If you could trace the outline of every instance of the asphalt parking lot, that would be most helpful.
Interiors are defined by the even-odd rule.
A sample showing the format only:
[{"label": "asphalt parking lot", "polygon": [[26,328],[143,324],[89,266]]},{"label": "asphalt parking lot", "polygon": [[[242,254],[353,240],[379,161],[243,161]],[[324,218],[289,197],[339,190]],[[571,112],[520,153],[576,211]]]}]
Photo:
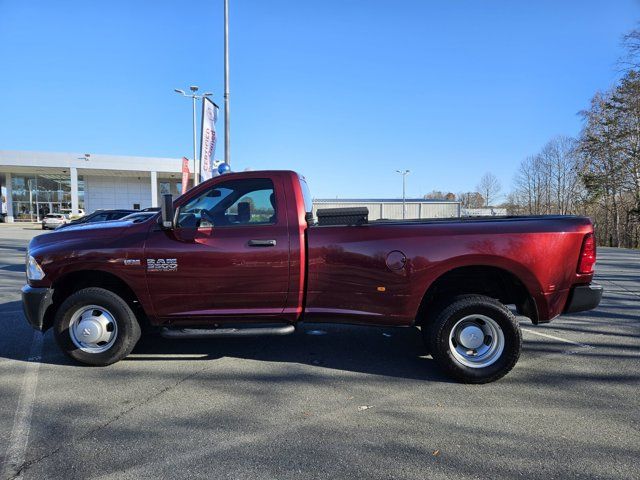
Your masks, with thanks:
[{"label": "asphalt parking lot", "polygon": [[562,479],[567,478],[640,479],[640,251],[600,249],[596,280],[607,290],[598,310],[564,317],[539,328],[523,321],[525,346],[518,365],[507,377],[493,384],[474,387],[451,382],[423,352],[418,333],[412,329],[377,329],[309,325],[289,337],[196,341],[142,340],[129,359],[103,369],[76,366],[59,352],[50,333],[36,334],[25,324],[18,291],[24,282],[24,253],[29,238],[42,232],[22,226],[0,226],[0,452],[3,478],[219,478],[250,479],[363,478],[370,479],[519,478]]}]

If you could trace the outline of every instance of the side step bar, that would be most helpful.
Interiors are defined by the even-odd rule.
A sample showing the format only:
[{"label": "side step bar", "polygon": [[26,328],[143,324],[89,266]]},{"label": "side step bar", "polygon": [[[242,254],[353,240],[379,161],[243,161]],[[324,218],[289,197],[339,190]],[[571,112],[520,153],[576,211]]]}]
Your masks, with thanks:
[{"label": "side step bar", "polygon": [[169,339],[198,339],[228,337],[261,336],[278,336],[292,334],[295,330],[295,325],[284,325],[284,326],[240,327],[204,329],[202,328],[185,328],[181,329],[173,328],[162,328],[160,332],[162,337]]}]

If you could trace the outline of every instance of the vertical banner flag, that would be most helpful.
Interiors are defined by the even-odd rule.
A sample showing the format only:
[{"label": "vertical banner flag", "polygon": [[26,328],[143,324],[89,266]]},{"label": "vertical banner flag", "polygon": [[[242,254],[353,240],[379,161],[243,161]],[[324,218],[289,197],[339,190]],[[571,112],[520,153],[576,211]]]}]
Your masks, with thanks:
[{"label": "vertical banner flag", "polygon": [[182,188],[181,193],[185,193],[186,192],[188,188],[189,174],[189,161],[186,157],[182,157]]},{"label": "vertical banner flag", "polygon": [[201,139],[200,157],[201,173],[200,171],[202,182],[213,177],[213,168],[216,139],[215,123],[217,120],[218,106],[208,98],[204,96],[203,101]]}]

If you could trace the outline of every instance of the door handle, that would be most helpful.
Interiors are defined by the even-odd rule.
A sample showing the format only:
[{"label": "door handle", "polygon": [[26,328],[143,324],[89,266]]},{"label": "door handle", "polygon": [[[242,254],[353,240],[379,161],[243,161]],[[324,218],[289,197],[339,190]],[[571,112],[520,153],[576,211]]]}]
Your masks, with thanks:
[{"label": "door handle", "polygon": [[256,239],[252,240],[249,240],[248,245],[250,247],[272,247],[276,246],[276,240],[274,239],[263,240],[261,239]]}]

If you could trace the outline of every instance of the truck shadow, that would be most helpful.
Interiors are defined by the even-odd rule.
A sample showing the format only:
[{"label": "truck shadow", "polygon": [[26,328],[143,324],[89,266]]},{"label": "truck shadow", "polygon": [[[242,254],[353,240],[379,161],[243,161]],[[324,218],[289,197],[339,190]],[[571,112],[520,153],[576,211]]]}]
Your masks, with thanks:
[{"label": "truck shadow", "polygon": [[376,328],[345,325],[320,325],[304,324],[292,335],[277,337],[259,337],[225,338],[202,340],[170,340],[155,336],[143,337],[126,361],[137,362],[143,361],[200,360],[214,360],[222,358],[239,358],[259,361],[307,365],[320,368],[412,379],[451,383],[452,379],[446,377],[431,358],[427,356],[418,330],[414,328]]},{"label": "truck shadow", "polygon": [[[303,324],[292,335],[192,340],[165,339],[156,334],[143,334],[132,354],[123,361],[129,363],[186,361],[191,362],[214,361],[226,358],[234,358],[295,365],[306,365],[316,368],[438,382],[451,382],[427,354],[423,345],[420,332],[415,328],[383,328],[328,324]],[[0,316],[4,330],[3,337],[0,342],[0,360],[27,361],[33,331],[24,318],[20,300],[0,304]],[[42,363],[60,366],[66,368],[85,368],[62,354],[55,343],[51,329],[45,335]],[[108,370],[117,369],[119,364],[104,368]]]}]

